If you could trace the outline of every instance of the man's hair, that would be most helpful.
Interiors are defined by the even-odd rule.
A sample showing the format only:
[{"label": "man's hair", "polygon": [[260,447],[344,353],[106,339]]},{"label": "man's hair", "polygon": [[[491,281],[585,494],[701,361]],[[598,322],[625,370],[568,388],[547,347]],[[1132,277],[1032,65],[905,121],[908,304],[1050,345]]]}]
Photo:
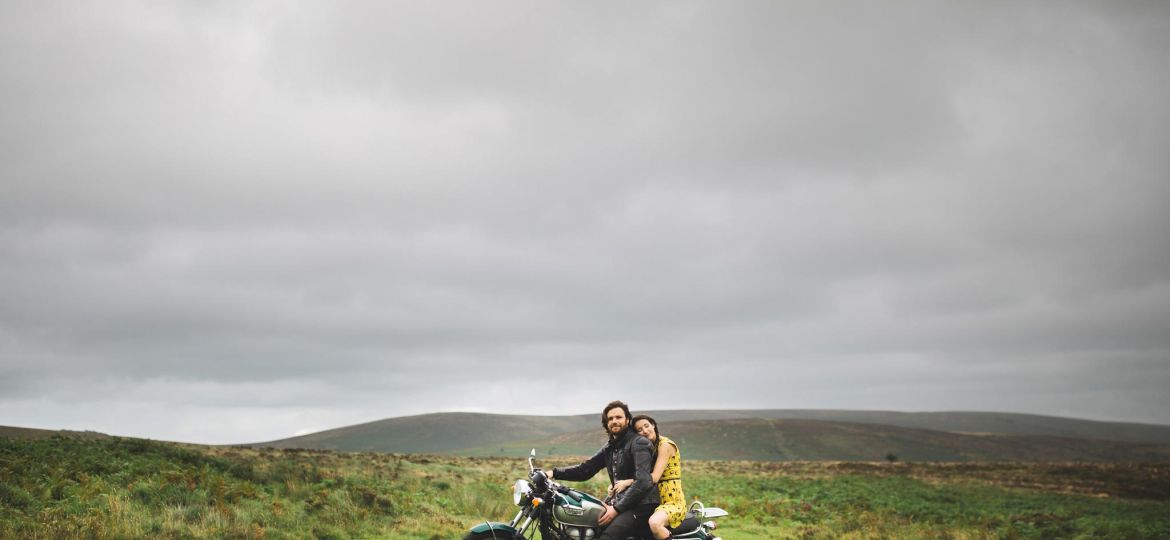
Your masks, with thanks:
[{"label": "man's hair", "polygon": [[606,416],[609,410],[616,408],[621,408],[624,412],[627,419],[629,421],[631,414],[627,404],[619,400],[615,400],[606,405],[601,414],[601,423],[604,429],[608,434],[608,429]]}]

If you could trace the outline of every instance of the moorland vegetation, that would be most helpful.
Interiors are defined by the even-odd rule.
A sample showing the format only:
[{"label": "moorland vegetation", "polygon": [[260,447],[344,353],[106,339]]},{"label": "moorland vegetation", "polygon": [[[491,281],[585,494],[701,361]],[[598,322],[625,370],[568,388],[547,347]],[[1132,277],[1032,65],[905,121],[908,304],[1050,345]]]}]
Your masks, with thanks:
[{"label": "moorland vegetation", "polygon": [[[372,538],[431,539],[459,538],[468,527],[486,519],[507,521],[514,513],[509,486],[527,470],[522,456],[502,458],[193,446],[137,439],[52,436],[38,440],[0,438],[0,538]],[[1170,538],[1170,463],[1045,463],[770,462],[690,460],[686,465],[686,495],[730,511],[719,527],[727,539],[824,538]],[[583,486],[596,493],[605,490],[600,476]],[[547,467],[573,461],[559,456],[538,464]]]}]

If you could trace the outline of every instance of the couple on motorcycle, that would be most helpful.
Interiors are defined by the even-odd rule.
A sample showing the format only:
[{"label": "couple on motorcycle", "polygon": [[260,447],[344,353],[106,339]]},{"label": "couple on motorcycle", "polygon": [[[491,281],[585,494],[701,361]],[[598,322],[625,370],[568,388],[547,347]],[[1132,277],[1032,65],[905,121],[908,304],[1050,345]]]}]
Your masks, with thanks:
[{"label": "couple on motorcycle", "polygon": [[602,424],[609,437],[609,442],[592,457],[574,467],[554,468],[549,475],[550,479],[581,481],[590,479],[603,468],[607,470],[611,483],[605,511],[598,523],[606,528],[599,540],[623,540],[648,524],[656,540],[667,540],[673,538],[668,527],[678,526],[686,510],[686,503],[682,493],[680,456],[676,443],[658,434],[657,423],[649,416],[641,415],[631,418],[628,405],[620,401],[612,401],[602,411]]}]

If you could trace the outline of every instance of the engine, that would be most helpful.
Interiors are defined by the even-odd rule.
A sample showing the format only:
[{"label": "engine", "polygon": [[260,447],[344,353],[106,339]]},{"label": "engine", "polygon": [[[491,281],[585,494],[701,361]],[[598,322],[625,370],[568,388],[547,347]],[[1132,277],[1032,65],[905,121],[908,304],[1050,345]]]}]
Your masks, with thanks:
[{"label": "engine", "polygon": [[565,526],[565,532],[570,540],[593,540],[595,537],[595,532],[593,527],[583,527]]}]

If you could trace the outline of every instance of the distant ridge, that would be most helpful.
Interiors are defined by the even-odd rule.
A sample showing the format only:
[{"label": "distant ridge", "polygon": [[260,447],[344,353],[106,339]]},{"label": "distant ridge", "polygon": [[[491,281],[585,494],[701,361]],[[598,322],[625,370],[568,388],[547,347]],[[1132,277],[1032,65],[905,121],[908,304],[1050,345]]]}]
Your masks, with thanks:
[{"label": "distant ridge", "polygon": [[[797,419],[751,419],[695,420],[676,422],[660,422],[661,431],[681,445],[685,457],[693,459],[772,461],[798,460],[817,461],[882,461],[888,456],[905,461],[1120,461],[1157,462],[1170,461],[1170,445],[1029,435],[965,434],[882,425]],[[600,429],[558,435],[541,440],[519,441],[482,448],[463,450],[454,453],[470,455],[522,455],[535,447],[541,455],[590,455],[605,442]]]},{"label": "distant ridge", "polygon": [[[949,461],[1046,461],[1079,460],[1170,461],[1170,426],[1095,421],[1012,413],[807,410],[669,410],[646,412],[661,422],[664,431],[687,445],[686,455],[696,459],[814,460],[876,460],[892,454],[902,459]],[[604,441],[599,415],[531,416],[474,413],[435,413],[381,420],[280,440],[249,444],[258,447],[323,449],[328,450],[513,456],[535,446],[544,454],[580,455],[594,452]]]},{"label": "distant ridge", "polygon": [[1017,413],[950,411],[946,412],[914,412],[798,409],[794,410],[764,410],[656,411],[649,414],[659,420],[679,420],[747,418],[801,419],[886,425],[940,431],[967,433],[986,433],[1020,435],[1038,435],[1119,441],[1170,444],[1170,425],[1097,421],[1071,418]]},{"label": "distant ridge", "polygon": [[110,436],[103,433],[88,431],[54,430],[5,426],[0,426],[0,438],[6,438],[22,440],[37,440],[46,439],[56,436],[60,436],[87,440],[109,438]]},{"label": "distant ridge", "polygon": [[[456,412],[452,413],[438,413],[392,418],[338,428],[281,440],[251,444],[247,446],[269,446],[279,448],[303,448],[352,451],[378,451],[408,453],[445,453],[455,449],[474,447],[523,439],[541,438],[552,434],[578,431],[586,428],[591,423],[583,416],[530,416]],[[593,420],[600,431],[600,420]]]}]

